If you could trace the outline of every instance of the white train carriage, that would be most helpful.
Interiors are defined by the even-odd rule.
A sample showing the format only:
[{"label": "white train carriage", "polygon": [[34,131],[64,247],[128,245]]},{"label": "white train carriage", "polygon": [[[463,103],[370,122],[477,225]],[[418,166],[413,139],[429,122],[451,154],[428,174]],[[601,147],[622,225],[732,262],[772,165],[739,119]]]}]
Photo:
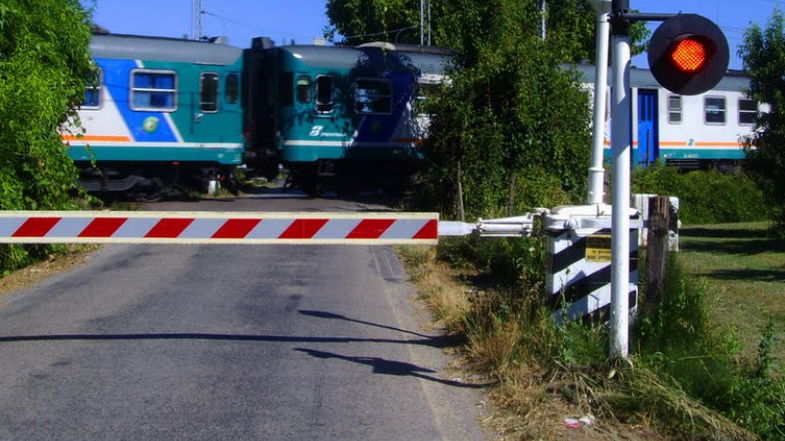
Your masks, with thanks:
[{"label": "white train carriage", "polygon": [[[687,169],[715,167],[722,169],[734,167],[745,157],[743,139],[752,133],[758,113],[766,111],[768,106],[759,104],[745,95],[744,91],[749,85],[749,81],[741,71],[729,71],[716,87],[702,94],[691,96],[674,94],[658,84],[648,69],[632,68],[630,76],[632,90],[632,126],[633,162],[638,165],[646,165],[657,161]],[[579,66],[586,88],[593,91],[594,66]],[[605,143],[606,147],[606,158],[610,160],[610,115],[606,111]],[[610,105],[610,95],[606,100]]]}]

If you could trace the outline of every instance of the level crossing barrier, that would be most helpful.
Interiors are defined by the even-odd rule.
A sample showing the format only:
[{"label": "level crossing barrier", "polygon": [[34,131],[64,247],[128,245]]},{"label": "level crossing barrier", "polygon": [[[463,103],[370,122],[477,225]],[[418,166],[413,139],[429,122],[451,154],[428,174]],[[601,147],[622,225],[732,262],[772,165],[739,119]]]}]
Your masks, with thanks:
[{"label": "level crossing barrier", "polygon": [[438,238],[438,214],[430,213],[334,213],[312,212],[305,213],[241,212],[226,213],[204,212],[27,211],[0,211],[0,243],[117,243],[140,244],[338,244],[375,245],[412,244],[435,245]]},{"label": "level crossing barrier", "polygon": [[[527,237],[544,234],[548,239],[547,287],[546,301],[554,310],[555,318],[577,319],[606,311],[610,302],[610,238],[611,206],[600,205],[560,207],[553,210],[537,209],[522,216],[489,220],[480,220],[476,223],[440,221],[437,213],[410,213],[388,212],[379,213],[279,212],[136,212],[100,211],[0,211],[0,243],[37,244],[51,243],[134,244],[242,244],[359,245],[436,245],[439,237],[475,235],[482,237]],[[635,307],[637,295],[637,236],[641,226],[638,210],[630,209],[632,248],[630,283],[631,308]]]}]

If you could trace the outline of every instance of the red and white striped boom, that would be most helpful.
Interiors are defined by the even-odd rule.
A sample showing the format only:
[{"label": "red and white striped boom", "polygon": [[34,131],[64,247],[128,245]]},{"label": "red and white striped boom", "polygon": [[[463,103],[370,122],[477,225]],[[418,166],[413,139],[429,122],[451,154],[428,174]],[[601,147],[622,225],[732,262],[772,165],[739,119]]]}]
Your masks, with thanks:
[{"label": "red and white striped boom", "polygon": [[412,244],[432,245],[437,243],[439,226],[438,213],[311,213],[252,212],[217,213],[211,212],[175,212],[5,211],[0,213],[0,243],[150,243],[173,244],[348,244],[371,245]]}]

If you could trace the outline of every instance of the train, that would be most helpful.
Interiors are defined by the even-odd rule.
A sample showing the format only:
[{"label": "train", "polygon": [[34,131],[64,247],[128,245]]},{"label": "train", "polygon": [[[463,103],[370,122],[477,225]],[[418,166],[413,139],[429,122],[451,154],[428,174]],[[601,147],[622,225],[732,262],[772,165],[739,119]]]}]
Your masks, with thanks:
[{"label": "train", "polygon": [[242,83],[244,56],[242,49],[219,43],[152,37],[107,34],[93,36],[90,51],[98,72],[98,80],[87,87],[85,99],[78,111],[81,128],[68,130],[62,137],[67,143],[67,152],[78,168],[81,182],[89,192],[122,192],[133,188],[158,187],[180,182],[192,187],[230,177],[233,169],[242,164],[245,150],[242,122]]},{"label": "train", "polygon": [[233,186],[233,170],[242,165],[251,173],[273,178],[283,164],[293,184],[314,196],[331,188],[346,191],[358,191],[362,185],[384,185],[404,181],[414,173],[428,118],[420,112],[425,88],[443,81],[449,55],[441,49],[384,43],[345,47],[295,45],[276,47],[264,37],[254,39],[250,48],[244,50],[218,41],[200,41],[128,35],[93,35],[90,51],[100,74],[97,82],[90,85],[78,113],[82,128],[63,135],[69,155],[80,171],[80,180],[89,192],[115,192],[180,183],[205,190],[215,181]]},{"label": "train", "polygon": [[[447,81],[451,52],[437,48],[376,42],[357,46],[275,45],[265,37],[254,38],[249,48],[233,47],[220,38],[204,41],[117,34],[94,34],[90,50],[98,72],[98,80],[90,83],[78,114],[82,126],[65,128],[62,138],[87,190],[93,192],[121,192],[179,184],[207,192],[219,183],[233,189],[235,172],[241,166],[247,174],[273,178],[285,167],[292,184],[314,196],[330,190],[348,194],[368,187],[398,191],[410,183],[421,157],[419,147],[427,135],[429,119],[422,106],[431,89]],[[660,87],[647,69],[631,70],[634,162],[641,166],[660,161],[683,168],[732,167],[745,156],[740,139],[754,131],[756,116],[764,107],[746,97],[743,91],[750,82],[741,72],[731,71],[713,90],[697,96],[677,96]],[[593,66],[577,66],[586,90],[592,94]],[[609,131],[611,120],[606,114],[606,135]]]},{"label": "train", "polygon": [[[691,96],[674,94],[658,84],[649,70],[633,67],[630,74],[632,117],[632,160],[635,166],[647,166],[656,162],[660,162],[685,170],[713,168],[728,171],[736,169],[745,156],[743,140],[753,133],[759,113],[768,111],[766,103],[757,103],[746,95],[744,91],[749,88],[749,80],[742,71],[729,70],[721,81],[712,89],[702,94]],[[582,65],[578,67],[582,85],[588,91],[593,104],[594,66]],[[609,112],[605,112],[605,158],[610,161],[610,128],[612,123]],[[606,97],[606,109],[610,109],[610,91]]]},{"label": "train", "polygon": [[251,151],[265,151],[267,159],[279,159],[288,170],[293,183],[310,194],[318,194],[329,187],[339,192],[357,192],[362,186],[388,188],[403,185],[415,171],[419,156],[418,145],[424,141],[428,120],[421,107],[428,88],[444,82],[449,53],[438,48],[382,43],[370,43],[354,47],[298,45],[250,51],[248,61],[251,87],[247,126],[255,128],[250,145]]}]

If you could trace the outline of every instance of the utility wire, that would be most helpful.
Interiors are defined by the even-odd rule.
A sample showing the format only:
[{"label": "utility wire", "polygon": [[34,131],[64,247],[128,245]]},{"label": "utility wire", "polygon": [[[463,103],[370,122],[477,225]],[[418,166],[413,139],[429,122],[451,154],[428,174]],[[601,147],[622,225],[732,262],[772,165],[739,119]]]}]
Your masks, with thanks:
[{"label": "utility wire", "polygon": [[352,39],[370,37],[386,35],[393,33],[397,33],[406,30],[415,29],[419,26],[415,25],[401,28],[382,32],[367,34],[348,36],[343,36],[344,39]]}]

